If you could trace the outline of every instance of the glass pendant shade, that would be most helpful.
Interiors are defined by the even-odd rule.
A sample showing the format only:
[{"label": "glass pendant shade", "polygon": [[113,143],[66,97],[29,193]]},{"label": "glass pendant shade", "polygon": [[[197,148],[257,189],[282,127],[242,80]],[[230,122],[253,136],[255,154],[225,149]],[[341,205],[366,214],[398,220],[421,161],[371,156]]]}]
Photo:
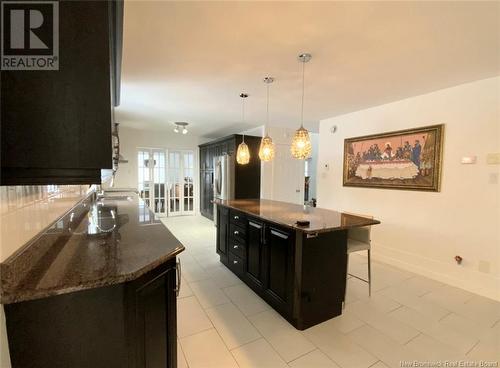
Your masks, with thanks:
[{"label": "glass pendant shade", "polygon": [[238,164],[243,165],[248,164],[250,160],[250,156],[249,149],[247,145],[243,140],[239,145],[237,151],[236,159]]},{"label": "glass pendant shade", "polygon": [[306,159],[310,157],[312,151],[312,147],[309,135],[309,133],[306,129],[301,126],[295,133],[292,142],[291,149],[291,153],[294,158],[299,159]]},{"label": "glass pendant shade", "polygon": [[259,158],[263,161],[271,161],[274,157],[275,153],[274,144],[271,138],[267,135],[263,138],[262,138],[259,150]]}]

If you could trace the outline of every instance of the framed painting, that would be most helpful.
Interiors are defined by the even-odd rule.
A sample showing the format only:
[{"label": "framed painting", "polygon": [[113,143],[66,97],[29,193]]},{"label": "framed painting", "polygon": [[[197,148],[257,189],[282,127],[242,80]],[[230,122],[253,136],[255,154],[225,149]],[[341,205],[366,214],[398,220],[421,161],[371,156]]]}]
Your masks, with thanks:
[{"label": "framed painting", "polygon": [[344,146],[343,181],[344,186],[430,191],[440,191],[440,186],[444,124],[424,127],[345,139]]}]

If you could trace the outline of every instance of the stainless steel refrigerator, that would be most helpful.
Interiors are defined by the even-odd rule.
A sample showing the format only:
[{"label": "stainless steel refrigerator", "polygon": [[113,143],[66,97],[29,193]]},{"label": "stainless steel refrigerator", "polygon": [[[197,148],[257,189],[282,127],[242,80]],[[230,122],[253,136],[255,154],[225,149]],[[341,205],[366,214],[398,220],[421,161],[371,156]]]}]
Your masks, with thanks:
[{"label": "stainless steel refrigerator", "polygon": [[[235,167],[235,159],[234,155],[228,154],[214,157],[214,199],[229,200],[234,199],[235,187],[234,189]],[[214,223],[217,224],[217,207],[214,203]]]}]

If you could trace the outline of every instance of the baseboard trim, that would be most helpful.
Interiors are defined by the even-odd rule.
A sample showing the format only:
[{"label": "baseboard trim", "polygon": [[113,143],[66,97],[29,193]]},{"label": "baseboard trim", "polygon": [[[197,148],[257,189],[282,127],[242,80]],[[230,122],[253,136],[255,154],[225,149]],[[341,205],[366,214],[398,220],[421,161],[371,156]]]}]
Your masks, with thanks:
[{"label": "baseboard trim", "polygon": [[484,274],[464,267],[446,263],[427,258],[420,255],[406,252],[393,248],[377,244],[372,244],[372,258],[387,264],[433,279],[437,281],[475,293],[495,300],[500,301],[500,278],[490,274]]}]

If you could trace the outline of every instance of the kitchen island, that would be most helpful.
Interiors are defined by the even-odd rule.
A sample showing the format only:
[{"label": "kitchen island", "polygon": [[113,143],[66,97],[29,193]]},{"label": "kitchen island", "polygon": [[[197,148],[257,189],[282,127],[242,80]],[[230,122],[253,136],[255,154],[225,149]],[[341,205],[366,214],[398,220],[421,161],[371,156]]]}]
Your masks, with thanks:
[{"label": "kitchen island", "polygon": [[176,367],[176,293],[179,289],[180,269],[176,262],[176,255],[184,250],[183,246],[134,192],[114,192],[97,197],[95,193],[84,199],[60,219],[0,265],[0,301],[4,306],[12,367],[146,367],[153,366]]},{"label": "kitchen island", "polygon": [[[300,331],[341,314],[345,293],[347,270],[347,249],[348,229],[379,224],[377,220],[334,211],[269,200],[216,200],[217,212],[217,241],[216,250],[224,264],[295,327]],[[297,225],[297,221],[308,221],[309,225],[301,226]]]}]

